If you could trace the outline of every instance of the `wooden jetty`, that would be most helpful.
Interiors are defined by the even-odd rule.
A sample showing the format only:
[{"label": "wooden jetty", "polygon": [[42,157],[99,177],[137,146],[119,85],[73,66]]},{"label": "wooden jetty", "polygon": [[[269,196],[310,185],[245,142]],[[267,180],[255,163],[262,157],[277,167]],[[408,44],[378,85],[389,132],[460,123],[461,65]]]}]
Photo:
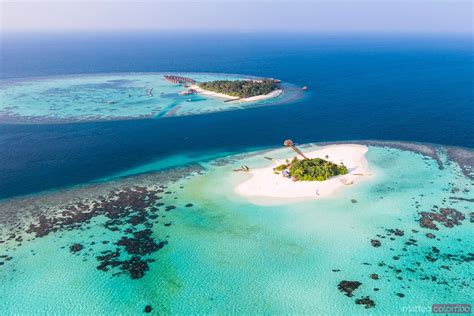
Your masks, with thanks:
[{"label": "wooden jetty", "polygon": [[289,147],[295,151],[298,154],[304,158],[302,159],[309,159],[297,148],[296,147],[294,143],[291,139],[288,139],[283,142],[284,146]]},{"label": "wooden jetty", "polygon": [[175,84],[189,84],[193,85],[196,84],[196,81],[190,78],[185,77],[181,76],[171,75],[164,75],[165,80]]}]

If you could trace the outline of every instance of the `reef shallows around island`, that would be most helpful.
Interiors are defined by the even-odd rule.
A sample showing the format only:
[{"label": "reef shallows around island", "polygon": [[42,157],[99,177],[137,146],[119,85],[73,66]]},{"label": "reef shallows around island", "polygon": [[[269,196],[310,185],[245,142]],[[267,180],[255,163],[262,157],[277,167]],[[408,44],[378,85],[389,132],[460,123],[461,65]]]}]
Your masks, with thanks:
[{"label": "reef shallows around island", "polygon": [[[473,260],[472,242],[474,175],[474,152],[467,149],[427,144],[367,141],[344,144],[306,144],[297,146],[303,153],[352,148],[365,158],[372,176],[356,185],[345,186],[327,197],[287,201],[274,205],[255,204],[236,192],[234,188],[250,177],[246,172],[233,172],[243,165],[258,170],[274,163],[263,157],[291,156],[293,152],[288,148],[248,152],[193,163],[183,166],[129,176],[109,181],[0,201],[0,293],[3,311],[7,313],[33,313],[59,310],[73,314],[119,313],[134,314],[147,310],[159,313],[298,313],[359,314],[368,309],[375,314],[402,314],[410,306],[430,306],[435,303],[468,302],[472,299]],[[328,152],[329,159],[336,159],[336,152]]]},{"label": "reef shallows around island", "polygon": [[[0,123],[68,123],[72,122],[158,118],[203,114],[215,112],[286,103],[302,97],[304,90],[289,83],[278,81],[278,88],[263,95],[254,95],[247,97],[238,98],[209,91],[199,86],[201,82],[230,81],[246,81],[269,80],[243,75],[205,73],[180,73],[179,76],[169,73],[116,73],[106,74],[72,75],[0,80]],[[190,81],[169,80],[165,78],[179,78],[190,79]]]}]

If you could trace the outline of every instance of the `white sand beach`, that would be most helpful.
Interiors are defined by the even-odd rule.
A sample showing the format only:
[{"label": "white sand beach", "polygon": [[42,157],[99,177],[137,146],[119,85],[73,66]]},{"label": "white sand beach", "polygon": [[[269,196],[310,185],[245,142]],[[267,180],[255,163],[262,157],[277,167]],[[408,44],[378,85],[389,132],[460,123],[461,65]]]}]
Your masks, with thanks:
[{"label": "white sand beach", "polygon": [[[325,146],[309,152],[301,151],[309,158],[320,158],[325,159],[326,155],[330,158],[326,159],[338,165],[341,161],[348,169],[348,174],[331,178],[325,181],[294,181],[279,174],[274,173],[273,168],[285,162],[283,160],[279,161],[275,161],[272,165],[264,168],[250,170],[251,178],[241,183],[235,188],[235,192],[246,197],[255,197],[278,198],[288,199],[295,198],[320,198],[329,196],[346,187],[354,186],[365,179],[370,178],[371,175],[365,155],[369,148],[363,145],[347,144]],[[297,154],[288,149],[288,158],[290,159]],[[265,155],[271,155],[270,152]]]},{"label": "white sand beach", "polygon": [[239,99],[240,102],[254,102],[269,99],[275,98],[279,96],[283,93],[283,90],[279,89],[278,89],[264,95],[260,95],[246,98]]},{"label": "white sand beach", "polygon": [[246,98],[240,98],[220,93],[214,92],[200,88],[198,85],[193,85],[189,88],[196,90],[198,94],[199,93],[212,97],[225,98],[223,99],[230,100],[234,100],[237,102],[243,103],[248,102],[255,102],[263,100],[270,99],[280,96],[283,92],[283,90],[279,89],[273,91],[269,93],[264,95],[260,95]]}]

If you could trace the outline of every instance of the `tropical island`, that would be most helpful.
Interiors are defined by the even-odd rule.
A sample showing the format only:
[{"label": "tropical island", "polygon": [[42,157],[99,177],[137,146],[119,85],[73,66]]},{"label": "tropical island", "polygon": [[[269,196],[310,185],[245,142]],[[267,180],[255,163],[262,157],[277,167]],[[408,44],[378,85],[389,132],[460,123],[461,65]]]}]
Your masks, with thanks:
[{"label": "tropical island", "polygon": [[284,145],[292,149],[297,155],[291,159],[286,158],[280,159],[274,158],[270,156],[281,156],[281,150],[267,151],[265,158],[273,162],[272,166],[256,169],[249,168],[241,171],[252,175],[236,186],[235,190],[238,194],[251,198],[260,197],[273,199],[254,200],[258,204],[271,204],[278,198],[290,199],[295,198],[318,198],[332,195],[344,187],[351,186],[370,175],[368,164],[365,155],[368,150],[367,146],[352,144],[344,144],[310,147],[310,151],[304,153],[293,144],[292,140],[285,140]]},{"label": "tropical island", "polygon": [[201,93],[213,97],[226,98],[225,102],[235,101],[244,102],[254,102],[274,98],[280,96],[283,91],[280,87],[280,81],[273,79],[247,79],[243,80],[219,80],[197,83],[190,87],[198,93]]},{"label": "tropical island", "polygon": [[274,168],[275,173],[278,174],[281,172],[297,181],[324,181],[334,176],[343,175],[347,174],[348,172],[347,168],[341,163],[338,165],[321,158],[306,158],[299,161],[295,156],[291,161],[280,165]]},{"label": "tropical island", "polygon": [[181,92],[181,95],[189,95],[199,93],[209,96],[227,99],[224,102],[234,101],[245,102],[254,102],[277,97],[284,91],[280,86],[280,80],[268,78],[257,79],[217,80],[198,82],[191,78],[173,75],[165,75],[164,79],[174,84],[179,84],[188,89]]},{"label": "tropical island", "polygon": [[266,95],[279,88],[276,80],[270,79],[256,79],[254,80],[218,80],[206,82],[199,83],[198,86],[203,89],[206,90],[231,96],[236,97],[243,98],[247,98],[256,96],[261,95]]},{"label": "tropical island", "polygon": [[[284,177],[291,178],[295,181],[324,181],[335,176],[348,174],[348,169],[341,161],[340,164],[336,164],[321,158],[308,158],[295,146],[292,140],[289,139],[284,141],[284,146],[289,147],[295,151],[303,159],[299,160],[295,156],[290,162],[287,158],[285,163],[273,168],[275,174],[279,174],[281,172]],[[328,154],[324,158],[329,159]]]}]

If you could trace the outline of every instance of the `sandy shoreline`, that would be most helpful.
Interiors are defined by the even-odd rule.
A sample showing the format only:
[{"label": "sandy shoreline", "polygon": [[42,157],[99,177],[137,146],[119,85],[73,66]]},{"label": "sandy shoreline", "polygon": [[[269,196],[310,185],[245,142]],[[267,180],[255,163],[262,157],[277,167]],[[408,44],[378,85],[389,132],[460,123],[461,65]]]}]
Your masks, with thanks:
[{"label": "sandy shoreline", "polygon": [[193,85],[189,88],[196,90],[198,94],[199,93],[212,97],[223,98],[227,100],[234,100],[242,103],[247,102],[254,102],[263,100],[270,99],[277,97],[281,95],[283,91],[282,89],[278,89],[264,95],[260,95],[246,98],[240,98],[224,94],[202,89],[202,88],[197,85]]},{"label": "sandy shoreline", "polygon": [[[327,197],[346,187],[350,187],[370,177],[371,173],[368,167],[368,163],[365,155],[369,148],[363,145],[347,144],[343,145],[335,145],[325,146],[308,152],[303,151],[308,158],[321,158],[326,159],[325,156],[329,156],[329,161],[339,164],[342,161],[349,171],[347,175],[334,177],[325,181],[299,181],[295,182],[290,179],[284,177],[280,174],[274,174],[273,168],[284,162],[282,161],[274,162],[272,165],[264,168],[254,169],[248,172],[253,176],[235,187],[235,192],[242,196],[249,197],[281,198],[286,199],[317,198]],[[296,155],[289,148],[288,155],[289,160]]]}]

